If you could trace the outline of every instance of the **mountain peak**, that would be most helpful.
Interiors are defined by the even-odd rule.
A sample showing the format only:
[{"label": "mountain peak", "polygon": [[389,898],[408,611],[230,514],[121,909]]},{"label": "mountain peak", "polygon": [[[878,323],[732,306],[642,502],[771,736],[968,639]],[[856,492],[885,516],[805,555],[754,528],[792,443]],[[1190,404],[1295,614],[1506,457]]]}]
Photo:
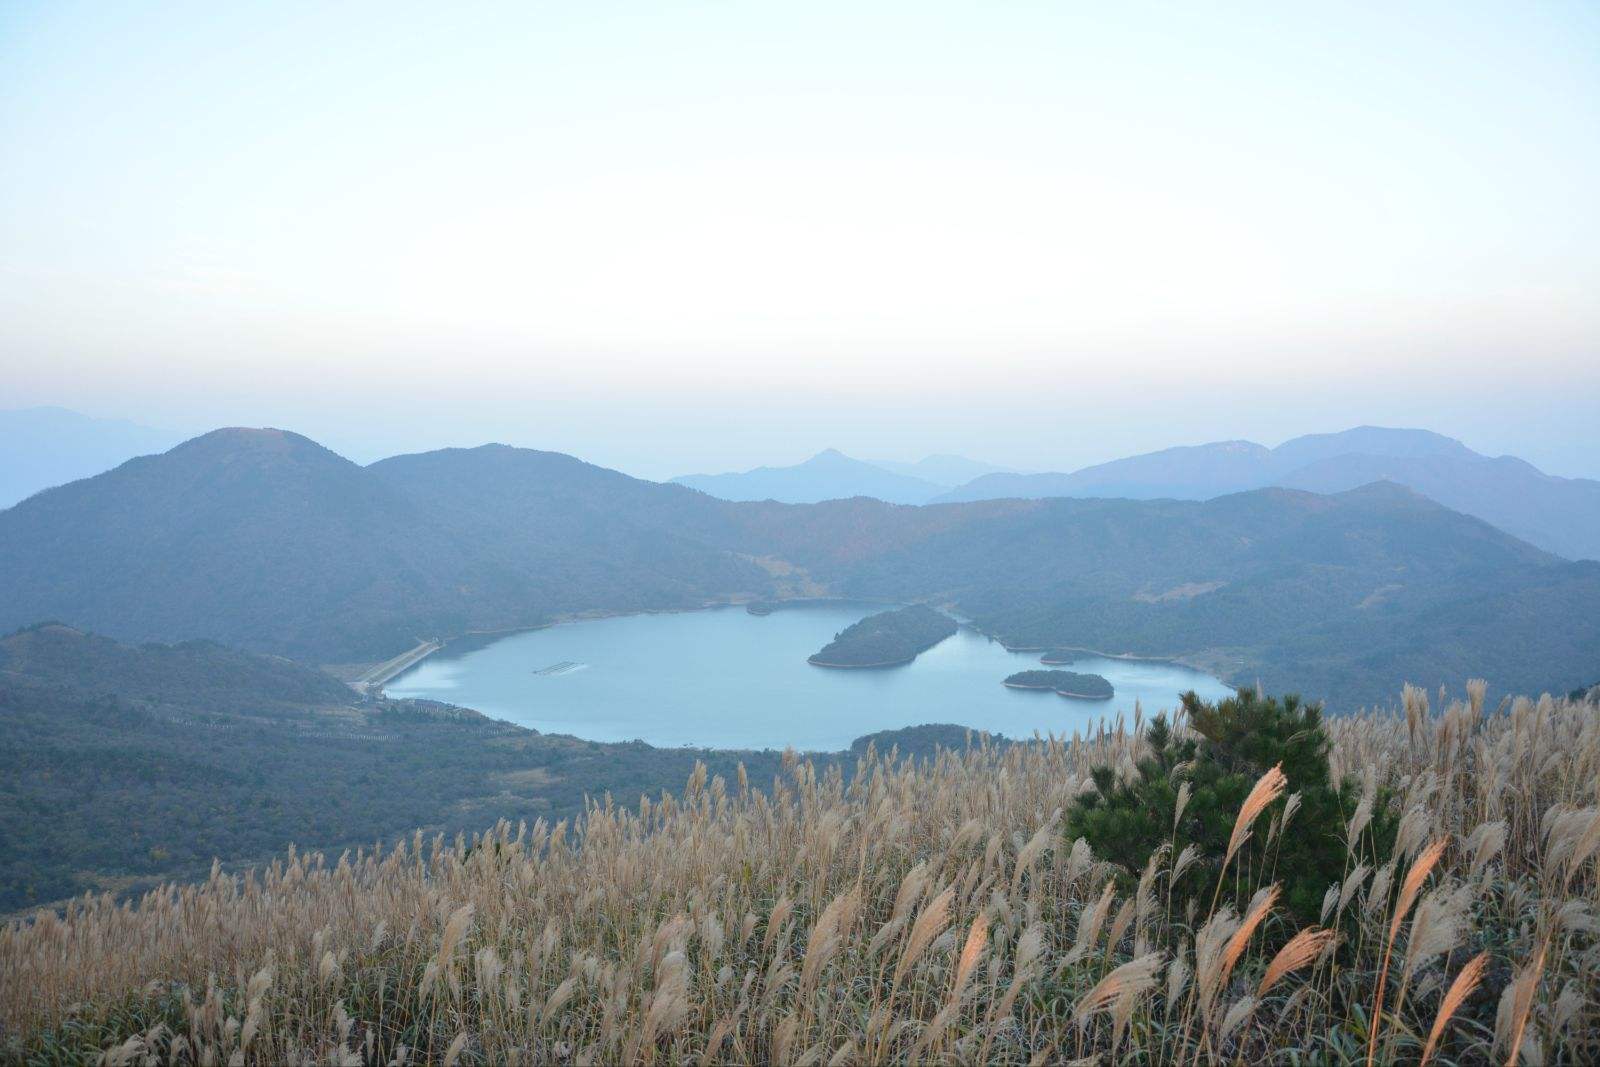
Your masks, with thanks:
[{"label": "mountain peak", "polygon": [[185,442],[180,448],[191,446],[214,448],[241,448],[285,451],[300,445],[309,445],[320,448],[315,442],[291,431],[268,427],[223,427],[200,435]]},{"label": "mountain peak", "polygon": [[165,455],[171,459],[209,465],[219,463],[225,467],[242,464],[250,468],[269,469],[285,465],[309,465],[315,467],[356,469],[356,465],[322,445],[298,433],[277,428],[229,427],[211,431],[179,444]]},{"label": "mountain peak", "polygon": [[1367,454],[1397,457],[1450,456],[1476,459],[1482,457],[1458,440],[1429,430],[1414,428],[1397,428],[1363,425],[1339,432],[1305,435],[1288,440],[1271,450],[1273,461],[1282,473],[1324,459],[1340,455]]},{"label": "mountain peak", "polygon": [[1382,478],[1333,494],[1329,494],[1353,500],[1394,501],[1423,502],[1434,507],[1442,507],[1415,489],[1390,479]]},{"label": "mountain peak", "polygon": [[878,465],[854,458],[830,447],[826,448],[800,463],[786,467],[760,467],[753,470],[712,475],[686,475],[671,480],[725,500],[739,501],[774,500],[789,503],[808,503],[861,496],[871,497],[891,503],[924,504],[944,488],[927,480],[893,472]]}]

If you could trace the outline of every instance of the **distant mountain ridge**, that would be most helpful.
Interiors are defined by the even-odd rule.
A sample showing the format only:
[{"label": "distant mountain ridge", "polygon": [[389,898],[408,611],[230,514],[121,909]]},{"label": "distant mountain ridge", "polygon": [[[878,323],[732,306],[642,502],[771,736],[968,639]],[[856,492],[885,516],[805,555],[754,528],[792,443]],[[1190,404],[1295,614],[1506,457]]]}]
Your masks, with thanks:
[{"label": "distant mountain ridge", "polygon": [[939,485],[953,487],[962,485],[986,474],[1003,473],[1018,473],[1015,469],[996,465],[953,454],[933,454],[914,462],[883,460],[871,460],[873,465],[894,473],[916,478]]},{"label": "distant mountain ridge", "polygon": [[946,491],[948,486],[906,473],[898,473],[845,455],[835,449],[827,449],[796,465],[787,467],[761,467],[742,472],[688,475],[672,479],[672,483],[691,487],[723,500],[738,501],[773,500],[788,503],[815,503],[827,500],[864,496],[899,504],[923,504]]},{"label": "distant mountain ridge", "polygon": [[1342,491],[1381,480],[1403,484],[1453,509],[1481,518],[1542,548],[1572,559],[1600,559],[1600,481],[1553,477],[1514,457],[1490,458],[1475,452],[1457,440],[1424,430],[1369,427],[1296,438],[1270,449],[1250,441],[1230,441],[1173,448],[1087,467],[1071,473],[988,474],[936,498],[934,502],[965,502],[1002,498],[1095,497],[1201,500],[1271,486],[1300,488],[1322,493]]},{"label": "distant mountain ridge", "polygon": [[97,474],[137,456],[165,451],[181,441],[181,435],[118,419],[98,419],[59,407],[0,410],[0,510],[43,490]]},{"label": "distant mountain ridge", "polygon": [[0,630],[53,618],[127,642],[206,639],[321,664],[385,660],[424,639],[533,626],[587,614],[688,608],[744,600],[820,594],[949,605],[1013,646],[1082,648],[1184,658],[1229,680],[1353,703],[1391,698],[1401,682],[1457,685],[1470,674],[1519,691],[1592,682],[1600,639],[1600,564],[1572,564],[1390,482],[1330,495],[1273,487],[1208,500],[1006,499],[910,508],[863,497],[810,504],[723,501],[685,486],[642,481],[559,454],[496,445],[399,456],[363,468],[290,431],[234,429],[217,431],[0,511]]}]

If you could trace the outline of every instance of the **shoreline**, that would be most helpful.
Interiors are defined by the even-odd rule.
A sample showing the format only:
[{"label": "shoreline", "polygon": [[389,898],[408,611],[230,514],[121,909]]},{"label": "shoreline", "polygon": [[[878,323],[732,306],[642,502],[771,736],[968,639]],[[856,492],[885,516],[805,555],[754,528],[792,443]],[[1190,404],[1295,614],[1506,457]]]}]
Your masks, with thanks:
[{"label": "shoreline", "polygon": [[820,661],[811,657],[807,657],[807,663],[813,666],[831,669],[877,669],[908,665],[914,662],[916,655],[906,659],[863,664],[855,664],[835,663]]},{"label": "shoreline", "polygon": [[1048,663],[1042,656],[1040,662],[1048,666],[1068,666],[1083,659],[1098,658],[1123,662],[1165,664],[1180,667],[1207,675],[1230,687],[1236,686],[1213,667],[1189,658],[1188,654],[1160,654],[1144,655],[1129,653],[1115,653],[1079,646],[1017,646],[1009,644],[1000,636],[970,623],[963,623],[967,628],[1000,644],[1008,653],[1023,654],[1061,652],[1082,654],[1073,660],[1059,663]]},{"label": "shoreline", "polygon": [[1008,651],[1025,652],[1044,651],[1047,655],[1052,652],[1079,653],[1078,658],[1099,658],[1129,662],[1140,662],[1163,663],[1187,666],[1178,655],[1142,655],[1130,653],[1113,653],[1095,649],[1070,646],[1053,646],[1047,649],[1032,648],[1024,649],[1013,649],[1008,647]]},{"label": "shoreline", "polygon": [[1007,688],[1018,690],[1045,692],[1052,692],[1059,696],[1066,698],[1094,701],[1103,701],[1115,699],[1115,692],[1109,694],[1095,695],[1071,692],[1044,685],[1028,685],[1002,681],[1002,685]]}]

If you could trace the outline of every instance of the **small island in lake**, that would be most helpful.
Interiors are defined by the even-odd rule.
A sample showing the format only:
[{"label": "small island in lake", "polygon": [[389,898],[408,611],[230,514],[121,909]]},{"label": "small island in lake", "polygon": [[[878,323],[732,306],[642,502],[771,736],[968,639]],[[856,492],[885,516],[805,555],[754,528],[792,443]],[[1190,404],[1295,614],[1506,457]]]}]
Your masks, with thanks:
[{"label": "small island in lake", "polygon": [[1040,662],[1046,665],[1061,665],[1070,664],[1086,657],[1083,653],[1071,650],[1054,650],[1042,656]]},{"label": "small island in lake", "polygon": [[869,616],[838,633],[833,641],[807,660],[815,666],[841,668],[863,668],[896,666],[911,662],[915,657],[956,632],[959,625],[949,616],[924,605],[915,605]]},{"label": "small island in lake", "polygon": [[1061,696],[1097,700],[1110,699],[1114,694],[1114,688],[1108,680],[1097,674],[1085,674],[1059,670],[1029,670],[1016,673],[1006,678],[1003,684],[1012,688],[1052,690]]}]

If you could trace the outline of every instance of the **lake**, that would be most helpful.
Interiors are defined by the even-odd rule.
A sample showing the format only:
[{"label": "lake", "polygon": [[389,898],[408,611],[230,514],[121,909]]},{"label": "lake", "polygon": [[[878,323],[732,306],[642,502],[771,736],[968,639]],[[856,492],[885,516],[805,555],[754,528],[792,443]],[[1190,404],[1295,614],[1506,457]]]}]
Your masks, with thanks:
[{"label": "lake", "polygon": [[1010,653],[999,643],[965,627],[906,666],[876,670],[842,670],[813,667],[805,660],[848,625],[884,607],[831,603],[780,608],[768,616],[754,616],[741,607],[596,619],[451,644],[386,685],[389,696],[451,702],[538,730],[609,742],[639,739],[658,746],[840,750],[867,733],[929,723],[953,723],[1021,739],[1037,731],[1069,734],[1141,701],[1147,716],[1175,706],[1177,693],[1192,688],[1209,699],[1230,694],[1229,688],[1206,674],[1168,663],[1088,657],[1064,669],[1104,675],[1117,690],[1110,701],[1079,701],[1050,692],[1010,690],[1000,683],[1010,673],[1039,666],[1039,653]]}]

